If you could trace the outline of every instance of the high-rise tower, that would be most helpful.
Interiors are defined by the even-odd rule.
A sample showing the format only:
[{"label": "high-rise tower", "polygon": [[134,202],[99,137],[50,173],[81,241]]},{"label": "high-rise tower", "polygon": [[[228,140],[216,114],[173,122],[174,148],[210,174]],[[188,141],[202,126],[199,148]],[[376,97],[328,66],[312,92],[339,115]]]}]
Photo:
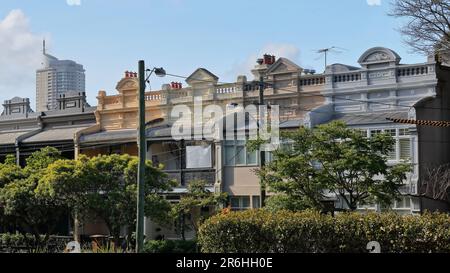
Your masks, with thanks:
[{"label": "high-rise tower", "polygon": [[36,111],[39,112],[57,109],[57,98],[61,95],[72,91],[85,92],[85,71],[82,65],[70,60],[60,60],[51,55],[47,54],[45,40],[43,42],[43,58],[42,67],[36,71]]}]

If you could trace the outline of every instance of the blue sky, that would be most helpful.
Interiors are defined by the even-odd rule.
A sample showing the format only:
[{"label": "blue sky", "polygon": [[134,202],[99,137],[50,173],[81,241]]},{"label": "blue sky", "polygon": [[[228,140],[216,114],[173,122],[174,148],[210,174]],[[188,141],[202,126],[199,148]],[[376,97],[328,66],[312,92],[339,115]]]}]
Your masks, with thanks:
[{"label": "blue sky", "polygon": [[[386,15],[390,7],[390,0],[317,0],[313,1],[299,0],[221,0],[129,0],[125,1],[111,0],[14,0],[0,2],[0,101],[8,99],[16,95],[31,97],[34,106],[35,89],[34,82],[35,77],[34,70],[40,65],[41,38],[46,37],[50,53],[61,59],[72,59],[84,65],[86,70],[88,96],[90,103],[95,105],[98,90],[106,90],[110,95],[115,93],[114,87],[125,70],[136,70],[138,60],[143,59],[151,66],[163,66],[169,73],[189,76],[197,67],[205,67],[220,77],[220,81],[233,81],[238,74],[248,73],[257,56],[266,52],[287,57],[304,67],[323,71],[323,60],[313,51],[322,48],[335,46],[347,49],[341,53],[331,55],[328,61],[355,65],[360,55],[367,49],[374,46],[385,46],[393,49],[401,55],[404,63],[423,62],[427,59],[419,54],[411,54],[395,29],[401,26],[401,21]],[[152,88],[157,90],[162,83],[179,79],[153,79]]]}]

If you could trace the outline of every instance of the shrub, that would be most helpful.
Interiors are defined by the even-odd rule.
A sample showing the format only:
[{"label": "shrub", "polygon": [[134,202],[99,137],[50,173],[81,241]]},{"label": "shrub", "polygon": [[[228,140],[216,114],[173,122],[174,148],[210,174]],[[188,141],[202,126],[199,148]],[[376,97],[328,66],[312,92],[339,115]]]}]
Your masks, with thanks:
[{"label": "shrub", "polygon": [[171,240],[155,240],[151,241],[147,241],[144,246],[144,252],[147,253],[183,253],[197,253],[197,245],[196,241],[191,241],[187,240],[185,241],[181,240],[177,241]]},{"label": "shrub", "polygon": [[336,216],[324,215],[313,211],[295,212],[271,212],[263,210],[253,210],[249,211],[217,215],[208,220],[201,226],[198,237],[202,252],[209,253],[367,253],[366,247],[368,242],[375,241],[380,242],[383,253],[450,253],[450,216],[446,214],[428,213],[421,216],[403,216],[393,213],[369,213],[365,214],[357,213],[343,213]]}]

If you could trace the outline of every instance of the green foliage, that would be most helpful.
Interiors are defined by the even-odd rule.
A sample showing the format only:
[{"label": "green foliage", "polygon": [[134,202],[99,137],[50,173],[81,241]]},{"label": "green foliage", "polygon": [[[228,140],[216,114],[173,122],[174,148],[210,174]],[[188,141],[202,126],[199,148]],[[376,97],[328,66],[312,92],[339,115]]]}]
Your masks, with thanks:
[{"label": "green foliage", "polygon": [[29,246],[30,247],[34,245],[35,243],[35,237],[29,234],[11,233],[3,233],[5,234],[0,234],[0,245],[3,247],[25,247]]},{"label": "green foliage", "polygon": [[197,253],[197,245],[196,241],[190,240],[181,240],[177,241],[167,240],[156,240],[152,241],[147,241],[144,246],[144,253],[166,253],[164,254],[171,253],[180,254]]},{"label": "green foliage", "polygon": [[[202,180],[196,180],[189,183],[186,194],[181,196],[180,202],[174,205],[173,204],[172,214],[173,218],[179,218],[180,220],[178,225],[179,231],[180,229],[183,240],[185,237],[185,229],[192,229],[197,233],[200,224],[206,219],[211,216],[210,212],[202,214],[202,208],[206,208],[217,209],[220,205],[224,205],[227,199],[227,194],[223,193],[219,193],[219,194],[211,192],[207,189],[207,182]],[[191,221],[187,222],[185,219],[190,215]]]},{"label": "green foliage", "polygon": [[345,213],[339,214],[335,217],[312,211],[295,212],[281,211],[275,213],[264,210],[253,210],[242,212],[217,215],[206,221],[200,228],[198,240],[203,252],[208,253],[367,253],[366,247],[369,242],[376,241],[380,243],[383,253],[450,253],[450,216],[446,214],[436,214],[427,213],[421,216],[403,216],[393,213],[369,213],[365,214],[355,213]]},{"label": "green foliage", "polygon": [[270,211],[276,212],[277,211],[283,210],[294,211],[301,211],[307,209],[305,205],[306,202],[297,198],[294,198],[291,196],[286,195],[282,194],[278,194],[278,195],[271,196],[267,198],[265,207],[264,208]]},{"label": "green foliage", "polygon": [[4,164],[0,164],[0,188],[16,180],[18,180],[26,178],[26,176],[22,168],[18,166],[17,165],[15,161],[15,157],[10,155],[8,155],[7,159],[6,159]]},{"label": "green foliage", "polygon": [[31,154],[31,156],[26,159],[26,167],[24,168],[26,172],[27,172],[31,175],[32,174],[37,174],[37,172],[45,171],[45,170],[49,165],[62,158],[60,151],[55,148],[51,147],[46,147],[42,149]]},{"label": "green foliage", "polygon": [[386,134],[380,134],[370,138],[361,135],[359,131],[347,128],[344,122],[335,121],[328,124],[321,125],[314,129],[302,128],[295,131],[283,132],[282,138],[291,141],[274,152],[274,160],[265,167],[257,172],[271,192],[287,195],[291,201],[295,200],[296,206],[324,210],[325,191],[330,191],[341,197],[345,202],[350,210],[356,210],[358,204],[363,205],[370,202],[378,202],[382,204],[391,204],[400,194],[398,189],[406,178],[406,173],[411,170],[411,165],[403,164],[392,166],[387,165],[387,157],[395,142],[391,136]]},{"label": "green foliage", "polygon": [[60,153],[54,148],[45,148],[32,154],[27,160],[27,166],[22,168],[13,164],[14,161],[11,156],[0,168],[0,212],[8,221],[19,225],[22,230],[26,230],[32,233],[38,242],[40,237],[40,233],[51,234],[61,216],[65,211],[65,207],[57,203],[53,197],[40,194],[37,190],[39,179],[45,171],[48,166],[61,158]]},{"label": "green foliage", "polygon": [[[61,204],[65,204],[78,214],[86,219],[90,216],[99,217],[105,221],[111,233],[116,239],[119,237],[121,228],[126,226],[131,231],[135,222],[136,210],[138,158],[127,155],[106,155],[92,158],[82,157],[78,160],[59,160],[50,165],[40,180],[38,191],[43,194],[58,199]],[[154,167],[149,160],[146,164],[146,174],[144,188],[146,199],[146,214],[155,220],[166,219],[170,209],[170,204],[159,194],[170,191],[174,185],[160,169]]]}]

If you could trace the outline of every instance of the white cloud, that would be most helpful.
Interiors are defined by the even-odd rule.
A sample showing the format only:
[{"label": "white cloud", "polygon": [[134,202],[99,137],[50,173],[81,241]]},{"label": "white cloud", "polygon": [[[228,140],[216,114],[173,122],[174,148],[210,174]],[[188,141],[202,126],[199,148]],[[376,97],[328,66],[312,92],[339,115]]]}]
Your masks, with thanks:
[{"label": "white cloud", "polygon": [[371,6],[380,6],[382,4],[381,0],[366,0],[368,5]]},{"label": "white cloud", "polygon": [[81,0],[66,0],[66,3],[70,6],[80,6],[82,4]]},{"label": "white cloud", "polygon": [[296,63],[299,61],[300,53],[300,49],[294,45],[290,44],[268,44],[265,46],[255,54],[251,54],[246,60],[240,63],[235,64],[231,70],[227,74],[227,76],[234,77],[238,75],[245,75],[250,76],[252,70],[256,64],[257,59],[262,57],[265,54],[275,55],[277,59],[281,57],[287,58]]},{"label": "white cloud", "polygon": [[40,67],[42,58],[41,52],[43,35],[38,35],[30,31],[29,20],[21,10],[13,10],[3,19],[0,18],[0,103],[15,96],[28,97],[34,101],[35,93],[35,70]]}]

